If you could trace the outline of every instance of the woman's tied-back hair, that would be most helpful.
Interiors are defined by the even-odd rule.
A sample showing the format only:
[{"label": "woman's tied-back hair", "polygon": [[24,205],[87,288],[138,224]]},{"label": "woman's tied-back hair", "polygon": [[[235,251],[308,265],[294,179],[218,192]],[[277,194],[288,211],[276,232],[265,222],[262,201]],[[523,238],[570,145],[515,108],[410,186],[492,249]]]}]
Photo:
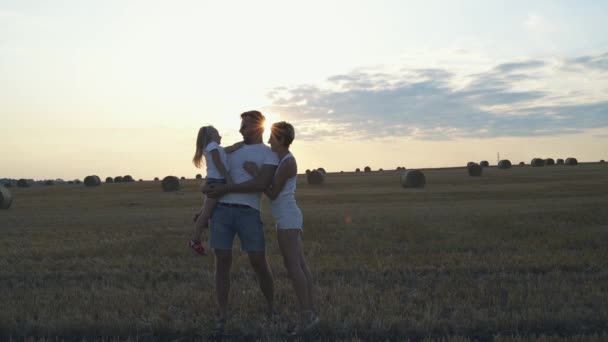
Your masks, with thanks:
[{"label": "woman's tied-back hair", "polygon": [[211,142],[210,135],[211,130],[215,130],[214,126],[208,125],[210,126],[204,126],[199,129],[196,142],[196,149],[195,154],[192,160],[194,165],[198,168],[201,168],[204,158],[203,159],[204,151],[205,147]]},{"label": "woman's tied-back hair", "polygon": [[294,128],[291,124],[284,121],[280,121],[282,122],[277,122],[273,124],[271,130],[271,134],[278,138],[282,138],[284,147],[289,147],[293,141],[295,137],[295,132]]}]

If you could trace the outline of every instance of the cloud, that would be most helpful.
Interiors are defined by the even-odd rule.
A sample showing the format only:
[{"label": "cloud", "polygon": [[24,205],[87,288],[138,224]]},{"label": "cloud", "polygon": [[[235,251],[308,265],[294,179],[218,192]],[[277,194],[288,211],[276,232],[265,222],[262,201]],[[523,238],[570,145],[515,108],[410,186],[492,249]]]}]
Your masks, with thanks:
[{"label": "cloud", "polygon": [[[577,77],[582,80],[604,77],[606,54],[597,56],[586,56],[564,61],[562,66],[570,68],[583,65],[587,72],[572,71],[557,67],[552,61],[531,60],[500,64],[488,70],[464,76],[469,81],[464,86],[454,81],[463,77],[453,70],[403,68],[396,72],[367,71],[357,70],[352,73],[330,76],[325,84],[296,86],[291,88],[281,87],[272,90],[268,95],[272,103],[268,109],[279,114],[296,126],[300,139],[402,137],[430,140],[442,140],[460,137],[484,137],[531,136],[565,134],[579,132],[587,129],[608,126],[608,101],[589,100],[579,96],[585,89],[556,91],[556,72],[567,72],[569,77]],[[608,87],[603,86],[604,91],[608,93]]]}]

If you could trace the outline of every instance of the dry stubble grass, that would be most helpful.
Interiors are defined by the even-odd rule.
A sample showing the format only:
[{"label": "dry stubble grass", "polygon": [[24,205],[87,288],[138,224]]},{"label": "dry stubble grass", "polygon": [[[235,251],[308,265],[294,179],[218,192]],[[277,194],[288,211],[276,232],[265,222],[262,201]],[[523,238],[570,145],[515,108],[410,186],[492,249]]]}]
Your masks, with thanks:
[{"label": "dry stubble grass", "polygon": [[[325,187],[308,186],[302,176],[299,180],[298,200],[305,216],[305,251],[315,278],[322,322],[318,337],[356,339],[464,337],[482,339],[504,336],[508,339],[523,340],[544,335],[603,339],[608,331],[608,211],[608,166],[587,163],[576,167],[485,169],[483,177],[468,177],[465,168],[426,170],[427,188],[406,190],[400,187],[398,172],[328,174]],[[197,181],[186,181],[183,193],[162,193],[159,182],[108,184],[95,188],[73,185],[14,189],[14,206],[0,215],[0,336],[111,336],[134,337],[151,332],[160,337],[205,336],[211,327],[215,308],[213,286],[213,259],[193,256],[185,246],[191,229],[190,216],[200,203]],[[246,257],[236,249],[232,274],[231,315],[227,330],[234,335],[272,339],[281,336],[282,327],[267,326],[263,318],[263,300]],[[294,293],[281,262],[270,215],[264,210],[270,263],[275,274],[277,304],[294,319]]]}]

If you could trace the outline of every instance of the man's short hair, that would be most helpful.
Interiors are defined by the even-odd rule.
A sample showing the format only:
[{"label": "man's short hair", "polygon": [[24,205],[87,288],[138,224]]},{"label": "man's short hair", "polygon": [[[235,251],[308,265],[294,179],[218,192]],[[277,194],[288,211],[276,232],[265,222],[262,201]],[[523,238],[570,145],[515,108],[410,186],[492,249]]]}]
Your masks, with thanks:
[{"label": "man's short hair", "polygon": [[253,111],[247,111],[241,114],[241,119],[248,117],[252,119],[254,123],[258,124],[263,127],[265,122],[265,118],[263,114],[260,112],[256,110],[251,110]]}]

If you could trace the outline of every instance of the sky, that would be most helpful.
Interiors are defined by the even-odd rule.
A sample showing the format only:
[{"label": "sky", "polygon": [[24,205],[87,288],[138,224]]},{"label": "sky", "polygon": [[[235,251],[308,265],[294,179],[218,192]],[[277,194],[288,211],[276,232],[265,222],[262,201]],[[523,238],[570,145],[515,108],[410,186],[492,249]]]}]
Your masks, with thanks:
[{"label": "sky", "polygon": [[367,166],[387,169],[461,166],[470,161],[488,160],[494,165],[497,158],[528,162],[533,158],[578,158],[579,162],[608,159],[608,11],[608,2],[600,1],[262,1],[56,1],[0,0],[0,104],[1,140],[0,178],[81,179],[93,173],[103,178],[129,174],[138,180],[171,175],[190,177],[203,172],[192,165],[197,130],[204,125],[214,124],[223,136],[223,146],[239,140],[240,113],[254,109],[264,112],[269,123],[284,120],[293,124],[297,133],[292,148],[301,170],[323,167],[329,171],[349,171]]}]

